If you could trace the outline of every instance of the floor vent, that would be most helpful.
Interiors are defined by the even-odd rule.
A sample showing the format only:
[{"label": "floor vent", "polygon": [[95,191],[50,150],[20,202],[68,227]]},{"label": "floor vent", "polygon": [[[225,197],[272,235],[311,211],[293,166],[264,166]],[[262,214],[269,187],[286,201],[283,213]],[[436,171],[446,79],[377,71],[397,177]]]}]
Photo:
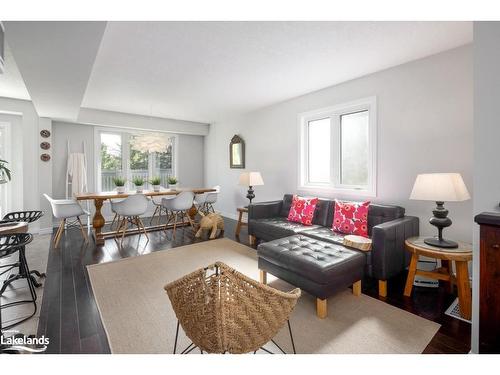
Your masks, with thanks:
[{"label": "floor vent", "polygon": [[453,317],[466,322],[471,323],[471,321],[463,318],[461,317],[459,309],[458,298],[456,298],[452,304],[450,306],[445,312],[446,315]]}]

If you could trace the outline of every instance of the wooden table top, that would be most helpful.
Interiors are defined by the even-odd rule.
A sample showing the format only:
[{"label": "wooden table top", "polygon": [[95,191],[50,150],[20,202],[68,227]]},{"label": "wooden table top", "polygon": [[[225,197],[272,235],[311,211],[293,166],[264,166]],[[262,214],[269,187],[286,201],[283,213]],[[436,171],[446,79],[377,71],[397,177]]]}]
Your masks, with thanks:
[{"label": "wooden table top", "polygon": [[[131,195],[138,194],[136,191],[127,191],[123,193],[118,193],[115,191],[109,191],[111,192],[89,193],[84,193],[76,195],[75,197],[77,200],[114,199],[125,198]],[[148,196],[176,195],[184,191],[191,191],[196,194],[200,194],[210,192],[215,192],[216,190],[212,188],[181,188],[176,190],[168,189],[164,189],[159,191],[147,190],[143,190],[141,194]]]},{"label": "wooden table top", "polygon": [[414,237],[408,238],[405,242],[406,247],[408,251],[433,258],[448,260],[472,260],[472,244],[467,243],[459,241],[455,241],[458,243],[458,248],[441,248],[434,246],[429,245],[424,242],[425,237],[421,236],[422,237]]},{"label": "wooden table top", "polygon": [[24,222],[11,222],[9,223],[1,223],[0,226],[0,235],[19,233],[26,233],[28,230],[28,223]]}]

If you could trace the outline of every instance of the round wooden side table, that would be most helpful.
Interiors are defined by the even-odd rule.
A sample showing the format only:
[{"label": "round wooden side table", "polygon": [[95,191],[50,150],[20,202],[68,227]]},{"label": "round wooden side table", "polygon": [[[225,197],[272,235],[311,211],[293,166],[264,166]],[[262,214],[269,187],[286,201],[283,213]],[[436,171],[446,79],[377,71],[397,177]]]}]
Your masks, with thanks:
[{"label": "round wooden side table", "polygon": [[243,226],[247,226],[248,224],[248,223],[243,221],[243,215],[244,213],[248,213],[248,209],[247,207],[243,207],[241,208],[237,208],[237,211],[239,215],[238,218],[238,222],[236,227],[235,236],[238,237],[239,237],[242,225]]},{"label": "round wooden side table", "polygon": [[[459,246],[455,249],[441,248],[429,245],[424,242],[424,237],[410,237],[405,242],[405,247],[412,255],[409,267],[407,280],[405,286],[404,295],[410,297],[414,281],[415,275],[419,275],[448,282],[451,290],[452,283],[456,283],[458,291],[458,295],[460,312],[463,318],[469,320],[471,319],[471,290],[468,271],[468,261],[472,261],[472,245],[462,242],[458,242]],[[419,255],[441,260],[443,266],[433,271],[426,271],[418,270],[417,266]],[[455,262],[456,274],[456,279],[453,275],[452,268],[452,262]]]}]

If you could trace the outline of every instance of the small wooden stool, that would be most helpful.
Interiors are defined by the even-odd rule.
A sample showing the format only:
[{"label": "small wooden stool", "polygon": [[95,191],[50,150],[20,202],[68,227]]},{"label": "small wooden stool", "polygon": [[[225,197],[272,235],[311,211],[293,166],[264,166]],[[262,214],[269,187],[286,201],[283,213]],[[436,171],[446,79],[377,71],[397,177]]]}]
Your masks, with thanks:
[{"label": "small wooden stool", "polygon": [[237,208],[237,212],[239,213],[238,219],[238,223],[236,227],[235,236],[238,237],[239,237],[241,228],[243,226],[248,226],[248,223],[243,221],[242,219],[244,213],[248,213],[248,209],[247,207],[243,207],[241,208]]}]

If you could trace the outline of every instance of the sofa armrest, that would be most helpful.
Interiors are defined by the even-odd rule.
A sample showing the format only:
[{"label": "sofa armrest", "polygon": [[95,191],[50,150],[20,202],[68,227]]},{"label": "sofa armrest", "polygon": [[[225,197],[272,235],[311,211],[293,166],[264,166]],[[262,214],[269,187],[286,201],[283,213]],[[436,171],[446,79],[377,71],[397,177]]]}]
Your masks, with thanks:
[{"label": "sofa armrest", "polygon": [[275,217],[279,216],[283,202],[281,199],[277,201],[272,201],[255,203],[248,206],[248,221],[252,220],[259,219]]},{"label": "sofa armrest", "polygon": [[377,279],[382,280],[386,280],[402,272],[409,263],[410,255],[405,249],[405,240],[410,237],[419,235],[419,221],[418,217],[406,216],[405,217],[386,222],[373,227],[372,230],[372,276]]}]

